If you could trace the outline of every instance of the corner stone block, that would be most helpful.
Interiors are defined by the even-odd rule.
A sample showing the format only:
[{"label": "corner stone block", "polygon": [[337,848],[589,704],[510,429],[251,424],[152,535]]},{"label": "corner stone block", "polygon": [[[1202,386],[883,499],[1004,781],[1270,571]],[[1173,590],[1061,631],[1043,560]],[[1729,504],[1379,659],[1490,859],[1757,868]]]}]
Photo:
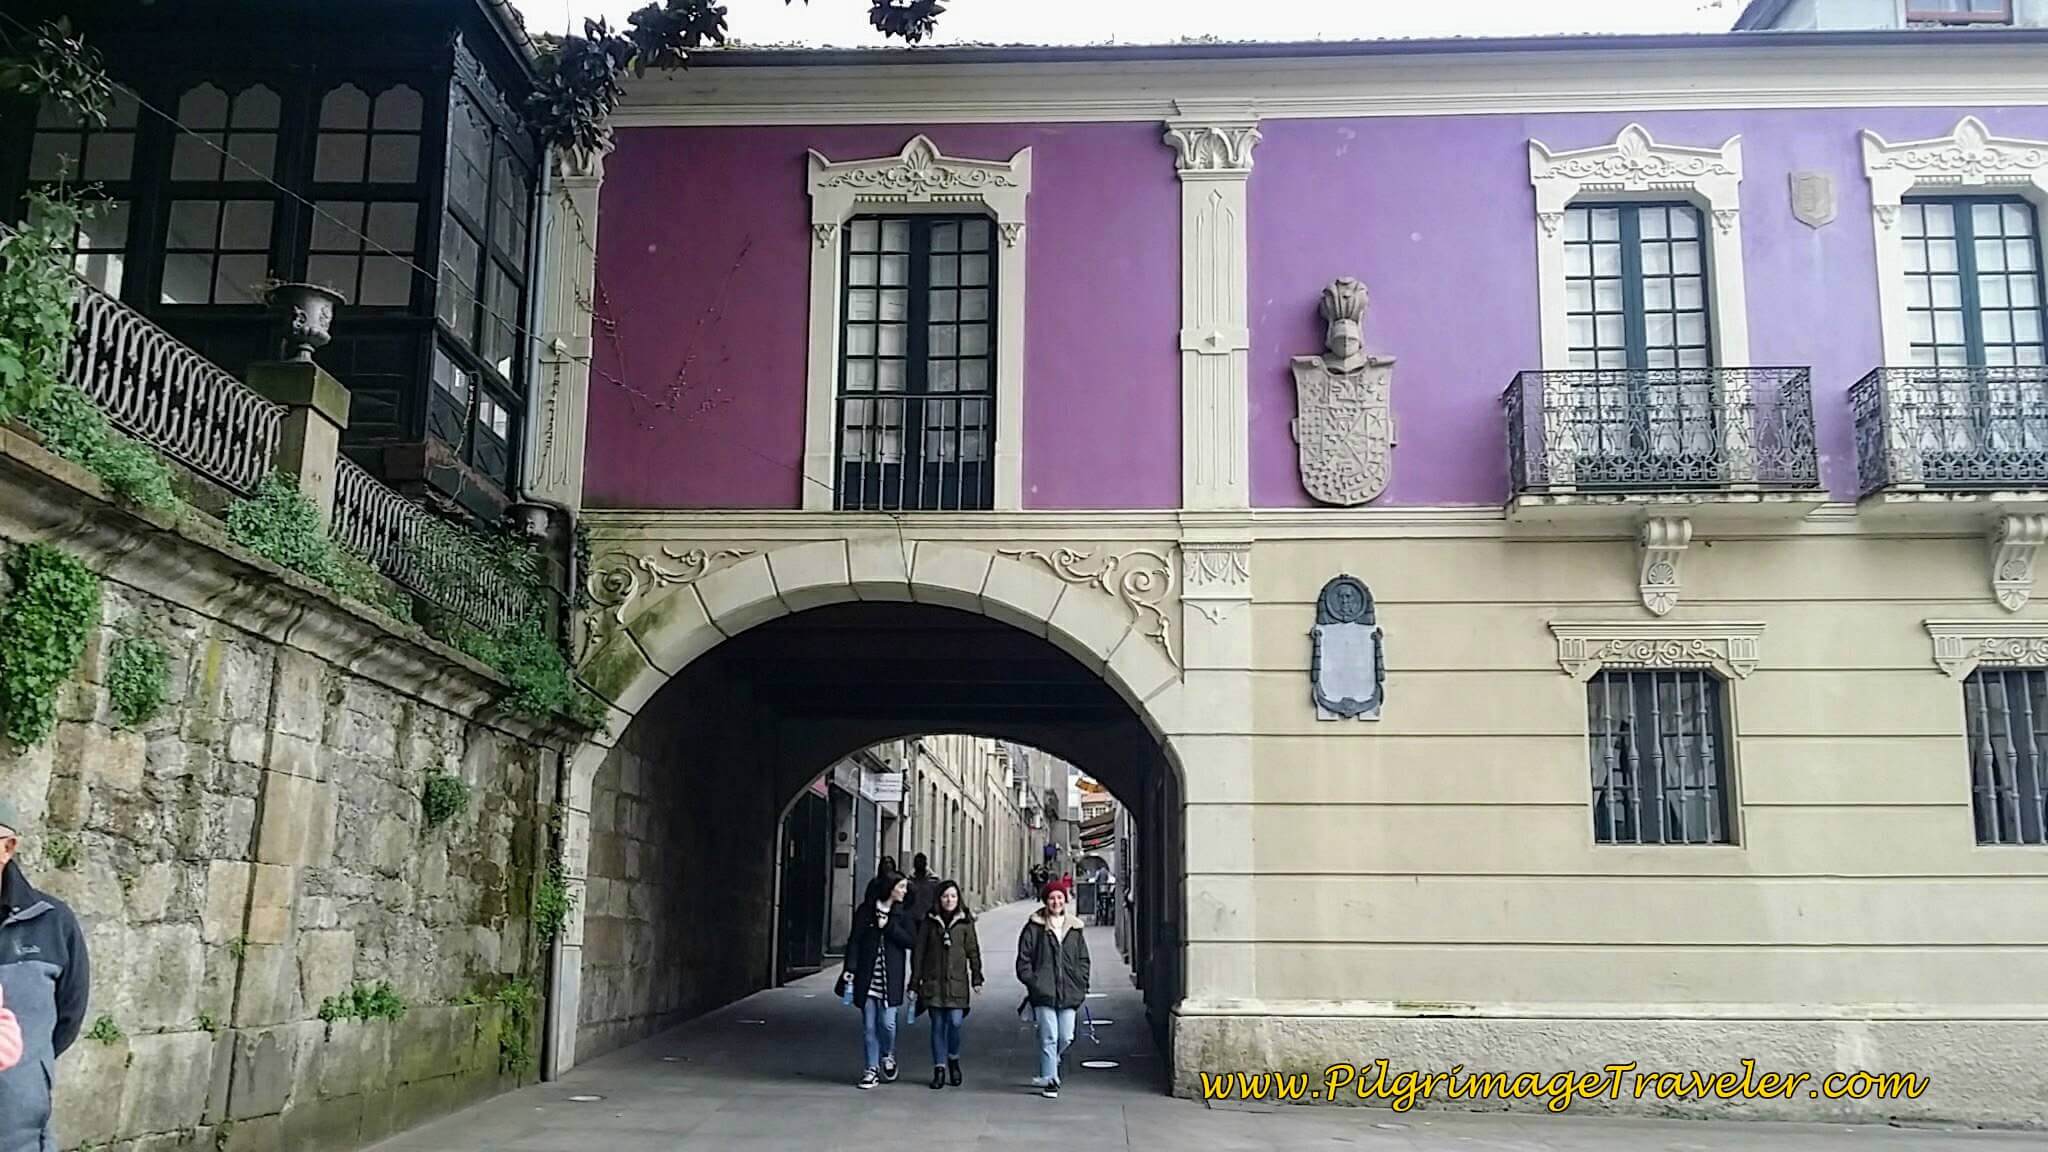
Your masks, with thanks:
[{"label": "corner stone block", "polygon": [[1133,628],[1128,632],[1108,661],[1109,684],[1130,704],[1139,705],[1179,678],[1180,672],[1166,656],[1156,642]]},{"label": "corner stone block", "polygon": [[201,919],[203,941],[208,944],[224,944],[242,935],[253,866],[246,862],[217,860],[209,863]]},{"label": "corner stone block", "polygon": [[1005,558],[998,558],[991,566],[981,593],[981,610],[991,618],[1040,636],[1047,635],[1049,621],[1068,586],[1051,574]]},{"label": "corner stone block", "polygon": [[635,713],[667,680],[667,676],[654,668],[633,637],[622,631],[615,631],[580,664],[576,676],[588,689],[621,710]]},{"label": "corner stone block", "polygon": [[983,551],[926,541],[915,544],[912,560],[912,598],[918,602],[977,612],[981,611],[981,595],[988,580],[994,555]]},{"label": "corner stone block", "polygon": [[317,781],[324,779],[321,748],[317,740],[281,733],[272,735],[268,752],[266,767],[271,771]]},{"label": "corner stone block", "polygon": [[201,1030],[134,1037],[130,1042],[132,1064],[120,1101],[119,1131],[124,1134],[163,1132],[197,1125],[202,1120],[212,1076],[215,1035]]},{"label": "corner stone block", "polygon": [[313,655],[288,647],[278,649],[276,676],[276,705],[273,724],[276,731],[317,742],[323,736],[323,722],[327,708],[325,684],[327,665]]},{"label": "corner stone block", "polygon": [[281,1112],[290,1096],[297,1053],[298,1031],[296,1026],[288,1026],[235,1032],[227,1116],[237,1121]]},{"label": "corner stone block", "polygon": [[912,600],[909,569],[909,544],[893,535],[850,539],[847,544],[849,574],[855,595],[861,600],[884,602],[908,602]]},{"label": "corner stone block", "polygon": [[57,734],[56,761],[69,766],[75,765],[93,788],[106,787],[119,792],[136,792],[142,787],[147,765],[147,742],[141,733],[130,731],[107,732],[94,726],[64,724]]},{"label": "corner stone block", "polygon": [[197,1016],[205,983],[205,951],[201,945],[199,927],[188,922],[131,928],[127,937],[128,949],[120,958],[120,969],[128,987],[128,1003],[124,1021],[130,1028],[154,1030],[190,1027]]},{"label": "corner stone block", "polygon": [[851,578],[846,544],[841,541],[823,541],[770,551],[767,557],[776,588],[784,604],[792,613],[852,599]]},{"label": "corner stone block", "polygon": [[284,866],[259,864],[254,866],[252,879],[253,891],[244,939],[251,944],[278,944],[288,941],[293,922],[296,887],[296,869]]},{"label": "corner stone block", "polygon": [[695,588],[688,585],[656,590],[643,598],[625,619],[625,628],[637,641],[649,661],[664,673],[672,676],[725,638],[712,624]]},{"label": "corner stone block", "polygon": [[293,1010],[298,983],[298,972],[294,948],[289,945],[247,945],[242,960],[242,973],[236,995],[233,1024],[237,1028],[251,1028],[284,1023],[295,1018]]},{"label": "corner stone block", "polygon": [[1186,882],[1187,920],[1185,925],[1190,946],[1196,941],[1214,942],[1251,943],[1256,939],[1253,920],[1254,903],[1251,876],[1201,874],[1192,866]]},{"label": "corner stone block", "polygon": [[1183,676],[1185,716],[1189,730],[1205,734],[1246,735],[1253,733],[1251,675],[1243,671],[1223,672],[1191,670]]},{"label": "corner stone block", "polygon": [[1124,636],[1133,627],[1130,615],[1113,597],[1091,589],[1078,589],[1079,594],[1064,595],[1054,611],[1047,636],[1056,645],[1096,671],[1102,671]]},{"label": "corner stone block", "polygon": [[771,570],[765,556],[757,554],[702,578],[695,585],[710,618],[718,628],[728,636],[736,635],[750,627],[787,614],[788,609],[777,594]]},{"label": "corner stone block", "polygon": [[333,852],[337,805],[332,785],[272,771],[265,774],[261,819],[256,856],[262,863],[317,867],[327,865]]},{"label": "corner stone block", "polygon": [[54,1124],[69,1148],[107,1144],[117,1135],[130,1060],[130,1042],[125,1040],[110,1044],[81,1039],[57,1061]]},{"label": "corner stone block", "polygon": [[1179,736],[1173,745],[1178,755],[1182,778],[1184,801],[1190,805],[1213,804],[1251,804],[1254,800],[1254,738],[1249,736],[1212,736]]}]

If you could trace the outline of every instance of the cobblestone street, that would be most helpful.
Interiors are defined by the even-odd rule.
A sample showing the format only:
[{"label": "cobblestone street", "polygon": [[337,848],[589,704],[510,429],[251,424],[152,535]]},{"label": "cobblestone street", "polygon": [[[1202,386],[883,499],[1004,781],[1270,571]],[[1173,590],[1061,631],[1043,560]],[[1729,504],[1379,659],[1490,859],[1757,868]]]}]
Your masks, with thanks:
[{"label": "cobblestone street", "polygon": [[968,1019],[964,1087],[929,1090],[928,1033],[923,1020],[899,1028],[900,1081],[865,1093],[852,1087],[859,1070],[857,1017],[831,994],[835,970],[751,997],[673,1031],[578,1068],[562,1080],[503,1097],[385,1143],[376,1152],[662,1152],[717,1149],[876,1152],[922,1148],[1078,1152],[1357,1148],[1380,1152],[1738,1152],[1846,1152],[1865,1149],[1936,1152],[2048,1149],[2048,1135],[1821,1125],[1663,1121],[1437,1112],[1396,1115],[1378,1108],[1206,1106],[1163,1095],[1161,1064],[1107,927],[1089,930],[1097,984],[1095,1042],[1081,1027],[1060,1101],[1046,1101],[1030,1090],[1036,1041],[1017,1015],[1012,970],[1015,936],[1031,905],[1015,904],[985,913],[983,927],[990,992]]}]

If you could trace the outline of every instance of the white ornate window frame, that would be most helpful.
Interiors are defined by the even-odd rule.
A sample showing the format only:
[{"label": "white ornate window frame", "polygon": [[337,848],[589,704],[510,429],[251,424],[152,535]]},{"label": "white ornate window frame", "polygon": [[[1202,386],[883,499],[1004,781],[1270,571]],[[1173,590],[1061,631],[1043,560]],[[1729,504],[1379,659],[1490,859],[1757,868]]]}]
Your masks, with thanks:
[{"label": "white ornate window frame", "polygon": [[[1760,663],[1760,639],[1765,626],[1762,622],[1690,621],[1572,622],[1553,621],[1549,626],[1557,643],[1557,657],[1563,672],[1584,683],[1603,669],[1712,669],[1731,682],[1747,678]],[[1730,736],[1735,735],[1731,706]]]},{"label": "white ornate window frame", "polygon": [[1635,201],[1650,197],[1684,200],[1704,210],[1708,224],[1708,270],[1715,367],[1750,367],[1739,192],[1743,169],[1740,136],[1731,137],[1717,148],[1661,145],[1639,124],[1629,123],[1612,143],[1559,152],[1532,138],[1529,143],[1530,178],[1535,190],[1543,369],[1551,372],[1569,368],[1566,293],[1566,249],[1562,226],[1567,206]]},{"label": "white ornate window frame", "polygon": [[1978,667],[2048,667],[2048,620],[1992,619],[1951,620],[1927,619],[1923,624],[1931,639],[1933,663],[1943,672],[1955,680],[1966,680]]},{"label": "white ornate window frame", "polygon": [[2048,217],[2048,142],[1994,136],[1979,117],[1968,115],[1947,136],[1892,144],[1868,128],[1862,132],[1864,170],[1870,186],[1884,356],[1887,366],[1909,366],[1911,355],[1903,248],[1897,231],[1902,200],[1913,194],[1971,193],[2016,194],[2036,206],[2037,224]]},{"label": "white ornate window frame", "polygon": [[812,228],[803,509],[833,510],[838,486],[836,398],[841,317],[841,226],[856,213],[907,215],[983,212],[997,222],[1000,238],[997,269],[993,509],[1021,508],[1024,377],[1026,210],[1032,175],[1031,148],[1023,148],[1005,161],[945,157],[924,134],[918,134],[897,155],[836,163],[815,150],[808,151],[808,180]]}]

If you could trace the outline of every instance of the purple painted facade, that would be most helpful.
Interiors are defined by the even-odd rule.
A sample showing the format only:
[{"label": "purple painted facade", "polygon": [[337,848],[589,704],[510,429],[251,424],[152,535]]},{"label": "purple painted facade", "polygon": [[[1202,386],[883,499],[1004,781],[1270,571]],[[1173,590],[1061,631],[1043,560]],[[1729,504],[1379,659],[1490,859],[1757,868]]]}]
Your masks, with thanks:
[{"label": "purple painted facade", "polygon": [[[1337,275],[1360,277],[1372,293],[1366,336],[1371,351],[1396,357],[1394,479],[1379,505],[1498,505],[1508,493],[1500,395],[1516,372],[1540,366],[1534,211],[1526,158],[1531,137],[1559,150],[1608,143],[1632,120],[1663,143],[1708,146],[1743,137],[1744,266],[1753,365],[1811,367],[1824,480],[1838,499],[1854,496],[1854,459],[1846,390],[1882,359],[1870,209],[1858,134],[1867,127],[1894,141],[1944,136],[1969,112],[2003,136],[2048,137],[2048,109],[1994,107],[1468,116],[1265,121],[1250,183],[1249,251],[1251,496],[1258,507],[1306,506],[1289,429],[1295,406],[1288,357],[1319,350],[1318,292]],[[600,331],[592,388],[588,499],[593,506],[794,508],[800,504],[810,234],[803,157],[812,146],[836,160],[894,154],[919,127],[627,130],[609,164],[602,204]],[[1157,123],[925,128],[947,154],[998,159],[1032,146],[1035,172],[1029,214],[1024,500],[1027,509],[1166,508],[1179,505],[1179,190]],[[1788,178],[1795,169],[1833,174],[1839,215],[1818,231],[1792,218]]]},{"label": "purple painted facade", "polygon": [[1033,508],[1169,508],[1179,505],[1179,193],[1171,158],[1155,124],[659,129],[625,130],[608,162],[601,202],[599,331],[592,375],[585,502],[604,508],[795,508],[801,504],[811,230],[804,158],[813,147],[833,161],[893,155],[921,130],[948,156],[1007,159],[1022,147],[1033,148],[1033,188],[1028,210],[1024,504]]}]

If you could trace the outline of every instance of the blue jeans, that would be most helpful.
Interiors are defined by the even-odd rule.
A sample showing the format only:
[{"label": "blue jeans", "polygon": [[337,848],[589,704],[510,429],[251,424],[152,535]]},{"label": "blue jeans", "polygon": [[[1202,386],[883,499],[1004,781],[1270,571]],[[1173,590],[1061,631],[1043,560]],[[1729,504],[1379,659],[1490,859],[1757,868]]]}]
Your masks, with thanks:
[{"label": "blue jeans", "polygon": [[1034,1005],[1033,1010],[1040,1046],[1039,1070],[1041,1080],[1058,1080],[1060,1058],[1073,1041],[1076,1017],[1076,1009],[1059,1009]]},{"label": "blue jeans", "polygon": [[883,1057],[894,1057],[896,1030],[896,1008],[881,997],[870,996],[862,1002],[865,1069],[880,1069]]},{"label": "blue jeans", "polygon": [[965,1009],[946,1008],[928,1010],[931,1022],[931,1040],[932,1062],[935,1067],[945,1065],[949,1060],[957,1060],[961,1053],[962,1028],[965,1014]]}]

